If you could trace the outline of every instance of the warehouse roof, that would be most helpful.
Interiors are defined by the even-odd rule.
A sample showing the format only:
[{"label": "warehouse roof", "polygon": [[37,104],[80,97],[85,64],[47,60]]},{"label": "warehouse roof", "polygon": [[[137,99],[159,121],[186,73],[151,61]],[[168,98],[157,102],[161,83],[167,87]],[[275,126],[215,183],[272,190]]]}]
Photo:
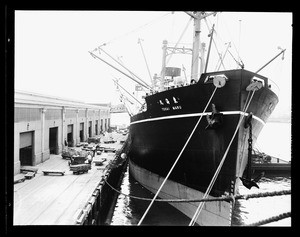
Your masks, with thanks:
[{"label": "warehouse roof", "polygon": [[15,104],[26,104],[30,105],[51,106],[55,106],[69,108],[73,108],[104,109],[108,109],[110,108],[110,104],[104,104],[98,105],[86,103],[85,102],[73,99],[70,99],[53,96],[40,94],[31,92],[16,90],[15,91]]}]

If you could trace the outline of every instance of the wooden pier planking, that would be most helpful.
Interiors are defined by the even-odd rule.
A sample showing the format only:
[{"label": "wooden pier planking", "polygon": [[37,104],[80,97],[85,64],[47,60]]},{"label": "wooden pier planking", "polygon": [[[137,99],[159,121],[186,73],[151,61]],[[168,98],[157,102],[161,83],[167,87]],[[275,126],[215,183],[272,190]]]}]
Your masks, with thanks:
[{"label": "wooden pier planking", "polygon": [[[92,172],[86,173],[82,175],[73,175],[72,171],[67,172],[67,174],[63,176],[40,176],[33,181],[35,181],[33,185],[34,189],[32,191],[31,185],[28,185],[29,191],[25,186],[19,194],[19,200],[17,200],[14,215],[14,225],[49,225],[56,224],[57,220],[63,215],[70,216],[68,213],[84,207],[90,197],[100,181],[101,180],[102,172],[93,167]],[[60,223],[63,224],[75,224],[75,220],[72,221],[68,220],[68,223]],[[42,185],[46,182],[47,185]],[[86,198],[81,198],[83,196]]]},{"label": "wooden pier planking", "polygon": [[45,209],[34,222],[34,224],[39,225],[47,225],[50,223],[57,225],[72,225],[76,224],[76,219],[74,219],[74,215],[78,209],[82,209],[87,204],[88,200],[96,187],[95,185],[101,178],[100,172],[93,172],[93,173],[76,176],[79,178],[71,181],[67,187],[58,195],[49,208]]},{"label": "wooden pier planking", "polygon": [[[14,185],[14,191],[21,194],[23,200],[27,195],[32,195],[33,193],[37,193],[39,189],[43,188],[43,186],[47,186],[48,184],[52,182],[52,180],[46,177],[43,178],[43,173],[39,171],[38,172],[37,174],[36,174],[34,179],[30,182],[26,181],[17,185]],[[46,169],[59,169],[68,170],[69,168],[68,164],[65,160],[61,161],[62,159],[58,156],[51,156],[54,158],[48,160],[42,164],[41,164],[36,167],[43,167],[39,170]],[[43,182],[43,185],[39,184]]]},{"label": "wooden pier planking", "polygon": [[[76,216],[77,211],[85,208],[94,191],[97,187],[100,181],[102,176],[102,172],[98,170],[98,172],[94,174],[86,184],[85,183],[84,189],[78,191],[77,196],[76,194],[74,198],[71,205],[68,206],[65,210],[64,214],[59,217],[56,221],[55,224],[61,225],[65,224],[69,225],[73,225],[76,224],[77,217]],[[94,185],[97,184],[96,186]]]},{"label": "wooden pier planking", "polygon": [[[14,202],[13,225],[75,225],[80,211],[85,208],[92,195],[99,184],[104,173],[105,168],[109,163],[115,157],[115,153],[107,153],[107,160],[104,162],[103,169],[100,169],[92,163],[92,168],[88,173],[84,173],[80,175],[74,175],[68,164],[68,160],[63,159],[60,155],[50,155],[50,159],[36,166],[39,169],[34,178],[27,180],[22,183],[16,183],[14,186]],[[65,170],[65,175],[44,175],[42,170]],[[113,144],[117,149],[121,148],[122,144]]]},{"label": "wooden pier planking", "polygon": [[[16,209],[14,213],[14,224],[16,225],[20,224],[21,225],[35,225],[35,221],[47,208],[51,208],[51,206],[55,201],[59,195],[67,189],[67,187],[75,180],[70,176],[40,176],[49,178],[52,181],[46,185],[43,185],[43,182],[39,182],[41,186],[36,192],[32,193],[18,203],[20,205]],[[61,177],[65,178],[63,183]],[[58,181],[60,181],[58,186]],[[52,223],[47,223],[50,224]]]}]

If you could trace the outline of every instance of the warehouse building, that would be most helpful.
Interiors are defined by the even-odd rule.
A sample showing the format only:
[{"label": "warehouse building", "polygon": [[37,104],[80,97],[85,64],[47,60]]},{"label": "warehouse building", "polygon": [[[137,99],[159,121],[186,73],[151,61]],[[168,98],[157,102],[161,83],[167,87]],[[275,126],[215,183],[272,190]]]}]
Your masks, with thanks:
[{"label": "warehouse building", "polygon": [[61,154],[65,141],[71,146],[75,146],[77,143],[86,141],[88,137],[92,137],[108,130],[110,126],[110,108],[109,104],[94,105],[74,100],[60,98],[33,93],[20,91],[15,91],[14,126],[14,175],[20,173],[21,166],[34,166],[45,161],[50,158],[50,154]]}]

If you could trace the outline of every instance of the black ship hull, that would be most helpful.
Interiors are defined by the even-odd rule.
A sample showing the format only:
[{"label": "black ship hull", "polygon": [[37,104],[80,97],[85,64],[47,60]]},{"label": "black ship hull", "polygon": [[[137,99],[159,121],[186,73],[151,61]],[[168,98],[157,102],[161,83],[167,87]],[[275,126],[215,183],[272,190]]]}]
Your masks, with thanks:
[{"label": "black ship hull", "polygon": [[[163,179],[167,175],[190,135],[201,115],[202,118],[169,178],[170,182],[174,183],[193,191],[188,191],[185,198],[191,198],[190,193],[199,193],[200,197],[206,190],[230,142],[232,141],[221,170],[209,196],[217,197],[227,194],[236,194],[239,183],[239,177],[242,177],[247,162],[249,129],[244,127],[244,121],[251,111],[253,115],[252,122],[252,135],[254,144],[261,130],[278,102],[278,98],[268,87],[268,79],[261,76],[245,70],[231,70],[216,73],[224,75],[228,79],[223,87],[217,89],[206,111],[202,113],[216,87],[208,77],[213,77],[215,73],[203,74],[197,84],[171,89],[146,97],[146,110],[132,117],[130,127],[130,137],[131,147],[129,152],[130,166],[130,171],[137,180],[151,191],[155,193],[159,186],[153,182],[149,182],[148,174]],[[224,201],[226,207],[219,215],[224,216],[226,221],[219,221],[204,213],[200,215],[198,223],[202,225],[226,225],[231,214],[230,203]],[[265,85],[255,92],[247,111],[243,111],[248,100],[250,92],[246,90],[254,76]],[[212,104],[214,104],[221,117],[221,121],[218,127],[209,127],[207,117],[213,113]],[[233,136],[242,115],[244,118],[235,136]],[[174,198],[183,198],[175,194],[176,190],[170,189]],[[216,208],[211,208],[210,212],[214,213]],[[144,172],[149,173],[145,176],[140,174]],[[189,216],[186,212],[177,207],[181,211]],[[158,195],[164,198],[164,194]],[[137,172],[137,167],[141,168]]]}]

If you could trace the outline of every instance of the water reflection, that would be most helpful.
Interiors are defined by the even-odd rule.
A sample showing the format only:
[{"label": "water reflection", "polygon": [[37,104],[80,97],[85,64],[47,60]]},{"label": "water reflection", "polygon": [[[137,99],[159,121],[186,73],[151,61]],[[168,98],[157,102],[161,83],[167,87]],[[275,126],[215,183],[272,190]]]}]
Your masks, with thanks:
[{"label": "water reflection", "polygon": [[[281,214],[282,213],[291,211],[291,195],[285,195],[283,196],[268,197],[260,198],[256,198],[245,200],[236,200],[233,211],[232,222],[232,226],[237,226],[246,225]],[[119,195],[112,220],[111,225],[137,225],[148,206],[150,201],[141,200],[122,195]],[[162,226],[188,226],[190,219],[169,204],[161,202],[155,202],[148,213],[143,222],[142,225]],[[253,188],[250,190],[241,185],[239,191],[241,195],[252,194],[254,193],[287,190],[291,189],[291,177],[263,177],[258,184],[260,188]],[[135,197],[152,198],[154,195],[138,183],[129,173],[127,168],[121,187],[121,192]],[[291,226],[291,218],[287,218],[282,220],[265,225],[266,226]]]},{"label": "water reflection", "polygon": [[[111,225],[137,225],[139,221],[142,217],[145,211],[150,203],[150,201],[141,200],[128,197],[129,196],[119,195],[112,220]],[[187,226],[191,220],[176,209],[167,203],[159,202],[155,202],[152,206],[148,213],[143,221],[142,225],[173,226]],[[124,177],[120,192],[138,197],[148,198],[153,199],[154,195],[142,186],[131,176],[127,170]]]},{"label": "water reflection", "polygon": [[[291,211],[291,195],[283,195],[281,196],[268,197],[258,198],[254,198],[246,200],[237,200],[235,204],[232,221],[232,225],[236,226],[245,225],[251,224],[283,213]],[[291,177],[274,177],[263,177],[258,184],[260,188],[258,189],[254,188],[250,190],[241,185],[239,191],[241,195],[276,191],[289,190],[291,189]],[[270,223],[263,226],[291,226],[291,218],[287,218],[282,220]]]}]

